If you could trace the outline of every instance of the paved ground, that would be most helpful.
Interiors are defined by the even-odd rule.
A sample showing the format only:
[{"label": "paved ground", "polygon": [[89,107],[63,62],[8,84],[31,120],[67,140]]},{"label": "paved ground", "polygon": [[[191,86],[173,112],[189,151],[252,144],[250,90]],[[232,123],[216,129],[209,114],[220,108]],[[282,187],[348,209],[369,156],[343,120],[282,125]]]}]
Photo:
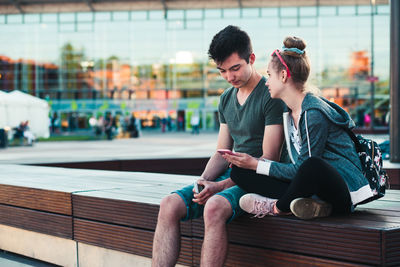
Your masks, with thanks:
[{"label": "paved ground", "polygon": [[[0,163],[15,163],[19,164],[36,163],[45,163],[90,161],[109,160],[134,159],[173,158],[209,157],[215,151],[217,138],[216,132],[193,135],[189,133],[182,133],[170,132],[166,133],[152,132],[144,132],[140,138],[134,139],[115,139],[111,141],[106,140],[88,141],[37,142],[33,146],[9,147],[5,149],[0,149]],[[389,139],[389,135],[363,135],[366,137],[374,139],[378,144]],[[384,166],[387,168],[399,168],[400,164],[395,164],[385,161]]]},{"label": "paved ground", "polygon": [[3,251],[0,251],[0,266],[3,267],[29,267],[27,266],[34,267],[55,267],[55,265],[32,259],[21,256],[16,254]]},{"label": "paved ground", "polygon": [[145,133],[140,138],[134,139],[115,139],[111,141],[106,140],[90,141],[73,141],[51,142],[39,142],[34,144],[34,146],[9,147],[5,149],[0,149],[0,163],[40,163],[61,162],[84,161],[110,160],[125,159],[142,159],[188,157],[208,157],[215,151],[217,138],[217,133],[204,133],[197,135],[193,135],[189,133]]}]

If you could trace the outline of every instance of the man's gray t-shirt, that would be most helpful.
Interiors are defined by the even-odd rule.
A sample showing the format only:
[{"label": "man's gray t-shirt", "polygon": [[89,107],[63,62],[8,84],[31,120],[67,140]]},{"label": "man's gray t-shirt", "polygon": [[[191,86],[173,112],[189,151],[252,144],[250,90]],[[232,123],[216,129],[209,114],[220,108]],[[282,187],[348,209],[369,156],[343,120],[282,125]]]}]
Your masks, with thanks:
[{"label": "man's gray t-shirt", "polygon": [[234,151],[245,153],[255,157],[260,157],[263,153],[262,146],[264,134],[264,129],[266,125],[282,124],[282,116],[285,105],[280,99],[272,99],[267,86],[265,85],[266,81],[265,77],[262,78],[255,88],[248,97],[243,105],[240,105],[237,99],[237,95],[238,89],[233,87],[226,90],[220,97],[219,110],[220,123],[226,123],[229,129],[230,134],[234,142]]}]

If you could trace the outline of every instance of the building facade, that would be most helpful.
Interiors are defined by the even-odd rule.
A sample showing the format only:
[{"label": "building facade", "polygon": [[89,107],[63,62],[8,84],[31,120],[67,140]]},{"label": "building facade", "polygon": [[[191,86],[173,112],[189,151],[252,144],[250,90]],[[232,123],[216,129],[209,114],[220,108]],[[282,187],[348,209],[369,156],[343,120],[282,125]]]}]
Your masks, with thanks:
[{"label": "building facade", "polygon": [[88,6],[89,10],[82,12],[68,6],[42,11],[36,8],[23,13],[25,7],[13,6],[18,11],[13,13],[10,6],[0,17],[0,89],[5,91],[20,90],[48,100],[53,114],[68,124],[71,117],[77,118],[76,128],[87,128],[89,117],[98,117],[108,112],[124,116],[133,113],[142,120],[142,127],[159,127],[163,117],[168,117],[175,128],[179,117],[183,117],[188,130],[191,114],[199,109],[201,116],[201,129],[215,131],[218,127],[217,109],[219,96],[229,85],[220,76],[214,64],[207,57],[208,46],[214,34],[229,24],[239,26],[250,34],[256,56],[255,66],[264,76],[271,51],[282,46],[282,40],[289,35],[301,36],[308,44],[306,49],[312,64],[310,85],[320,88],[324,96],[346,108],[360,127],[370,126],[364,117],[373,114],[375,127],[386,126],[388,122],[389,100],[389,34],[390,8],[387,1],[318,1],[303,1],[304,5],[295,1],[273,1],[268,5],[247,5],[245,0],[238,7],[182,5],[168,10],[165,5],[132,7],[133,3],[119,6],[117,11],[111,6],[103,6],[96,11],[96,6]]}]

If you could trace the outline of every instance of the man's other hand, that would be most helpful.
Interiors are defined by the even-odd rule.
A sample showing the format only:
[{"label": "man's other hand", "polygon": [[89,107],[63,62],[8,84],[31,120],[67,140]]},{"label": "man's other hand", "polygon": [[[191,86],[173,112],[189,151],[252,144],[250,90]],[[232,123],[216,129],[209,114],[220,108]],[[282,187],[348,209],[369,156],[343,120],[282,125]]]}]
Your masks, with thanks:
[{"label": "man's other hand", "polygon": [[194,192],[194,197],[192,201],[201,205],[204,205],[210,197],[223,190],[220,183],[212,181],[207,181],[203,179],[200,179],[196,182],[200,185],[204,186],[203,190],[198,194]]}]

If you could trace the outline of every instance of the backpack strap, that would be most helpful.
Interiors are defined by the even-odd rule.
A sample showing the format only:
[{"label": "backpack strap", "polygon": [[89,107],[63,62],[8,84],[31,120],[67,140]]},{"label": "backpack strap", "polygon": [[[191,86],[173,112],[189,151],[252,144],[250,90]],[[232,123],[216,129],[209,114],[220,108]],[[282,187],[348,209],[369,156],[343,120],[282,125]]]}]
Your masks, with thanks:
[{"label": "backpack strap", "polygon": [[354,143],[356,148],[357,153],[358,152],[361,152],[362,148],[361,149],[361,145],[358,139],[352,130],[346,127],[344,127],[344,129],[350,137]]}]

